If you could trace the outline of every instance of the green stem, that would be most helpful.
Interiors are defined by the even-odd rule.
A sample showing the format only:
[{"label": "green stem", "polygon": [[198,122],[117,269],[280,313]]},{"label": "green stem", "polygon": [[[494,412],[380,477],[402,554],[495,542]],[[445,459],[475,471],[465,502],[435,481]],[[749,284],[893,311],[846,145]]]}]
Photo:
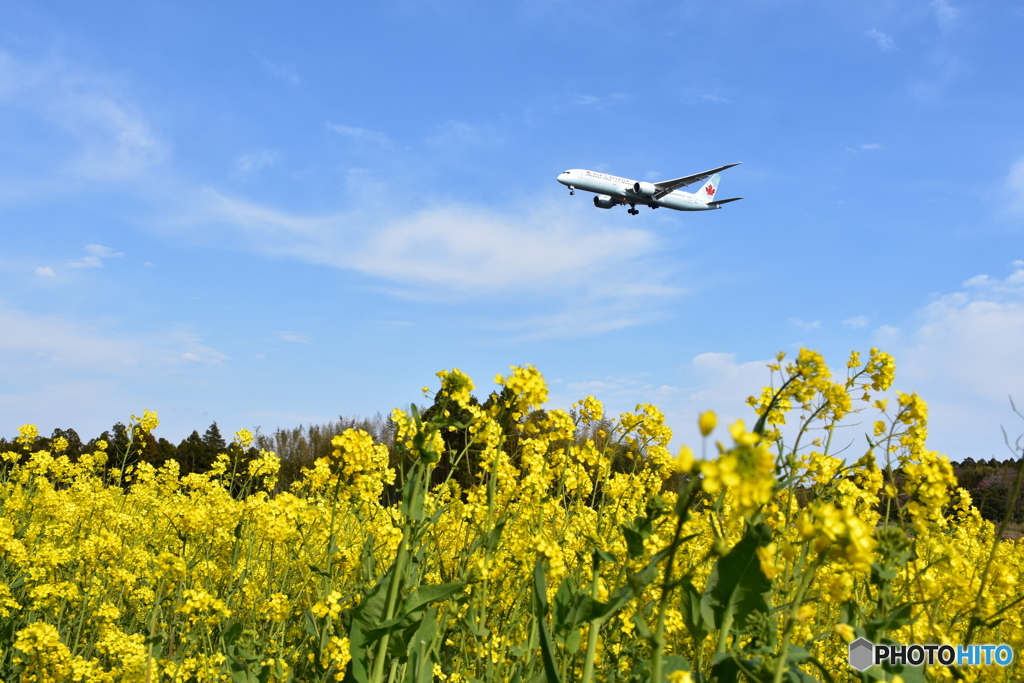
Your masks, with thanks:
[{"label": "green stem", "polygon": [[[409,555],[409,547],[412,537],[412,523],[407,517],[403,525],[402,535],[388,588],[388,592],[383,621],[388,621],[394,616],[400,584],[404,574]],[[379,683],[383,681],[385,659],[390,638],[390,632],[385,632],[381,638],[370,679],[370,683]],[[420,497],[420,478],[423,471],[418,463],[414,468],[412,475],[414,479],[411,489],[413,496]],[[418,501],[410,501],[409,509],[413,509]]]},{"label": "green stem", "polygon": [[[672,542],[670,546],[672,550],[668,557],[659,608],[658,620],[654,637],[654,650],[651,669],[651,683],[661,683],[661,670],[664,641],[665,619],[669,596],[673,587],[672,585],[675,557],[681,535],[682,527],[686,519],[686,509],[681,509],[678,513]],[[689,486],[686,493],[689,498]]]},{"label": "green stem", "polygon": [[782,683],[785,672],[791,635],[795,625],[798,611],[802,605],[803,599],[812,582],[817,569],[820,563],[820,558],[806,568],[792,603],[785,628],[773,678],[773,683]]}]

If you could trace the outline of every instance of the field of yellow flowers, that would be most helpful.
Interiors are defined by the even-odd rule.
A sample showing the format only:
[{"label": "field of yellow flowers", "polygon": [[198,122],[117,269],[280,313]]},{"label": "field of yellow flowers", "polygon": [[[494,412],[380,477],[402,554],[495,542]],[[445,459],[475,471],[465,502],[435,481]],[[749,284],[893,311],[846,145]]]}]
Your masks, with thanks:
[{"label": "field of yellow flowers", "polygon": [[[57,439],[46,452],[35,448],[36,428],[23,426],[18,449],[0,459],[0,681],[349,681],[361,683],[701,682],[1023,680],[1024,666],[873,667],[861,674],[848,666],[847,644],[860,636],[876,643],[1006,643],[1021,652],[1024,550],[979,516],[944,456],[927,450],[927,406],[916,394],[898,394],[892,405],[877,397],[894,383],[894,359],[874,349],[866,363],[852,353],[843,377],[835,378],[819,354],[804,349],[790,362],[781,353],[771,368],[772,385],[750,400],[756,421],[719,426],[711,412],[700,416],[703,444],[669,453],[670,431],[657,407],[645,404],[615,420],[613,433],[585,439],[606,416],[592,396],[565,410],[538,410],[548,397],[543,377],[531,366],[514,368],[488,407],[475,402],[471,379],[457,370],[439,372],[438,412],[393,411],[405,472],[389,468],[388,450],[357,429],[335,436],[333,457],[319,459],[289,490],[275,493],[279,460],[268,451],[242,465],[225,453],[211,472],[180,477],[176,463],[131,465],[105,445],[71,463]],[[865,452],[843,460],[831,453],[836,424],[860,410],[870,424]],[[484,465],[469,486],[431,475],[443,455],[456,468],[470,457]],[[158,424],[148,411],[130,425],[136,444]],[[393,505],[381,493],[393,483],[402,493]],[[253,435],[242,430],[235,443],[248,449]]]}]

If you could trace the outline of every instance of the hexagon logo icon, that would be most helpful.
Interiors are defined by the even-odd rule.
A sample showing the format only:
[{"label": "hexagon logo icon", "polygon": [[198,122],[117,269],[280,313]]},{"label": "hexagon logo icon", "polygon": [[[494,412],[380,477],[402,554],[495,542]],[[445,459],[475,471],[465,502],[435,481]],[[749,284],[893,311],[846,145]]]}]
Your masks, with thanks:
[{"label": "hexagon logo icon", "polygon": [[864,638],[859,638],[849,644],[849,662],[852,667],[859,671],[863,671],[873,665],[874,646],[871,642]]}]

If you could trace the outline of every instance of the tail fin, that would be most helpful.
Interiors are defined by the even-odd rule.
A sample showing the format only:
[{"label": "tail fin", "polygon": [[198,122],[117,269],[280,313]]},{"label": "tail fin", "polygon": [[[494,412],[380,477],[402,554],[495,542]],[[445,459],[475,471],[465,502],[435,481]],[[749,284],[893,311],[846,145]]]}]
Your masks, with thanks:
[{"label": "tail fin", "polygon": [[709,203],[714,202],[720,179],[721,174],[715,173],[695,194],[698,198],[705,203]]}]

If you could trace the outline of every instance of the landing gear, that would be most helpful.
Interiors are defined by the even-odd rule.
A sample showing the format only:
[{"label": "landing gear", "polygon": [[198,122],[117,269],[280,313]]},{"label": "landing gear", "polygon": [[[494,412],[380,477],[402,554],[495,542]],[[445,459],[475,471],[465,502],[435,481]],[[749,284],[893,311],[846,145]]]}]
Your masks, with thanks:
[{"label": "landing gear", "polygon": [[569,186],[570,191],[570,195],[574,195],[575,193],[575,189],[573,186]]},{"label": "landing gear", "polygon": [[627,212],[632,215],[636,215],[640,212],[635,208],[635,204],[630,204],[630,208]]},{"label": "landing gear", "polygon": [[658,206],[653,204],[650,204],[649,207],[653,210],[658,208]]}]

